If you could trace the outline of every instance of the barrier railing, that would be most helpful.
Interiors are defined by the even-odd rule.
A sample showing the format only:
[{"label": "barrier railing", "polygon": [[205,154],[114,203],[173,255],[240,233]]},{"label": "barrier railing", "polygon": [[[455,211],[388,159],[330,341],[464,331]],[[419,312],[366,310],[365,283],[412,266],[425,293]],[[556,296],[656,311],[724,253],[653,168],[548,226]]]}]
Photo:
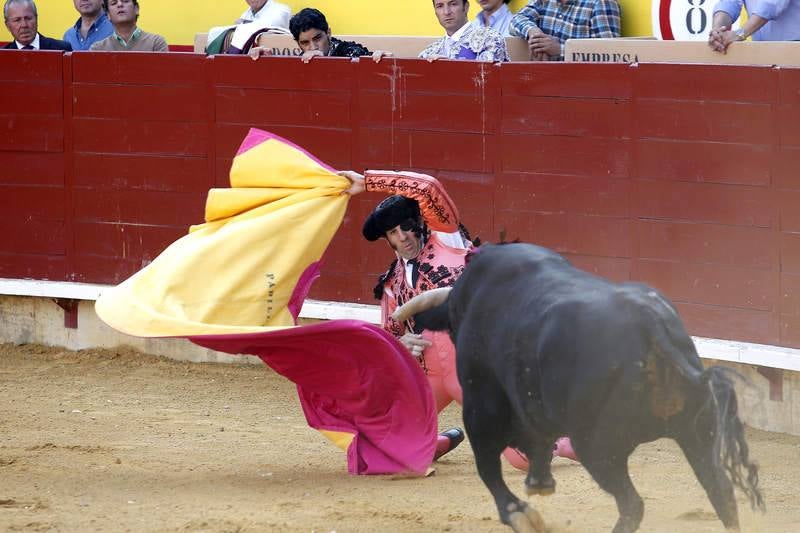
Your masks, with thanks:
[{"label": "barrier railing", "polygon": [[[8,206],[0,227],[0,278],[107,284],[118,283],[153,259],[165,246],[201,219],[207,188],[224,185],[235,149],[249,127],[265,128],[302,145],[336,168],[414,169],[436,175],[447,185],[472,233],[496,241],[500,232],[557,249],[581,268],[618,280],[643,280],[661,289],[677,304],[693,335],[800,348],[800,184],[796,171],[800,157],[800,70],[787,68],[691,65],[491,64],[408,60],[360,61],[330,59],[306,64],[291,58],[206,57],[192,54],[1,53],[0,87],[7,96],[0,105],[0,190]],[[371,303],[371,288],[391,257],[387,248],[360,239],[360,224],[378,198],[364,194],[353,199],[346,220],[326,255],[323,276],[311,296],[320,300]]]}]

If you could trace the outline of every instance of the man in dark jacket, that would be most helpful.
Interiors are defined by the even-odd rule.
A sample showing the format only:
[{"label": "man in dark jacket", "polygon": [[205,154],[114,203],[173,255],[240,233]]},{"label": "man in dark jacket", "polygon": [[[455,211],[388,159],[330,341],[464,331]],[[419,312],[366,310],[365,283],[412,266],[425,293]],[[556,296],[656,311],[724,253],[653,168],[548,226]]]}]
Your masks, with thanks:
[{"label": "man in dark jacket", "polygon": [[38,34],[38,14],[36,6],[33,0],[6,0],[4,7],[4,16],[6,27],[15,39],[3,48],[8,49],[35,50],[53,50],[72,51],[71,46],[67,42],[46,37]]},{"label": "man in dark jacket", "polygon": [[[306,63],[315,57],[358,57],[371,55],[374,61],[378,62],[383,56],[392,56],[391,52],[379,51],[372,52],[364,46],[356,42],[339,40],[331,35],[331,30],[323,13],[316,9],[306,8],[300,11],[291,18],[289,25],[293,37],[303,52],[301,59]],[[250,50],[249,54],[254,60],[262,56],[271,55],[271,51],[263,47],[256,47]]]}]

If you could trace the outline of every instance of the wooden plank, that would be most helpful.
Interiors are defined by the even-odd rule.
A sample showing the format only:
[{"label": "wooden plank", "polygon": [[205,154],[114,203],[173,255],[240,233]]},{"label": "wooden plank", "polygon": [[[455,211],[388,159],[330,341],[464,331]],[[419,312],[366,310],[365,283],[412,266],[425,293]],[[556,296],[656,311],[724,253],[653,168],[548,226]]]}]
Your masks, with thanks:
[{"label": "wooden plank", "polygon": [[37,218],[53,221],[63,221],[66,215],[67,207],[64,203],[64,189],[57,187],[48,187],[16,185],[2,187],[2,193],[5,199],[3,212],[5,217],[22,219]]},{"label": "wooden plank", "polygon": [[208,138],[207,129],[203,123],[180,122],[141,121],[135,118],[124,120],[112,120],[76,118],[73,123],[75,135],[74,147],[77,152],[121,154],[180,155],[192,157],[204,157],[208,148]]},{"label": "wooden plank", "polygon": [[670,298],[678,301],[712,305],[724,307],[772,311],[776,309],[777,303],[775,298],[778,281],[777,272],[760,269],[751,269],[713,264],[689,264],[684,262],[640,259],[632,261],[631,279],[648,283],[666,294]]},{"label": "wooden plank", "polygon": [[0,81],[0,93],[2,97],[0,101],[0,115],[27,116],[48,116],[61,118],[63,114],[62,105],[62,97],[63,89],[61,83],[37,83],[30,81]]},{"label": "wooden plank", "polygon": [[214,185],[208,174],[206,159],[198,157],[116,154],[75,153],[75,185],[84,188],[91,188],[97,190],[137,190],[205,193]]},{"label": "wooden plank", "polygon": [[633,175],[638,177],[647,178],[710,183],[770,186],[771,168],[774,158],[772,145],[763,143],[737,144],[659,139],[640,139],[635,144],[635,151]]},{"label": "wooden plank", "polygon": [[636,223],[636,236],[639,252],[638,257],[642,259],[677,261],[689,264],[694,263],[709,263],[755,269],[777,270],[779,263],[779,238],[772,229],[766,228],[727,226],[720,225],[666,221],[641,220]]},{"label": "wooden plank", "polygon": [[632,109],[629,100],[615,99],[582,99],[547,97],[532,97],[512,95],[502,97],[502,117],[501,128],[504,133],[518,133],[613,138],[632,138]]},{"label": "wooden plank", "polygon": [[152,226],[169,226],[185,230],[190,225],[203,222],[205,194],[195,193],[181,193],[161,191],[76,189],[73,194],[73,216],[76,222],[94,222],[118,224],[125,223]]},{"label": "wooden plank", "polygon": [[436,132],[412,130],[409,134],[410,164],[411,168],[432,168],[478,172],[492,172],[493,159],[489,151],[488,139],[484,135],[463,133]]},{"label": "wooden plank", "polygon": [[743,66],[671,64],[638,64],[633,77],[636,98],[669,99],[696,101],[739,102],[769,104],[774,101],[778,93],[778,71],[771,66]]},{"label": "wooden plank", "polygon": [[673,301],[690,334],[719,339],[735,339],[740,341],[764,344],[777,344],[779,340],[779,327],[777,314],[772,312],[748,309],[743,309],[679,302]]},{"label": "wooden plank", "polygon": [[800,189],[800,172],[798,172],[798,166],[800,166],[800,146],[795,147],[785,146],[774,147],[777,154],[777,158],[774,164],[774,173],[773,182],[775,187],[783,189]]},{"label": "wooden plank", "polygon": [[632,221],[627,219],[591,216],[565,213],[537,213],[510,211],[499,211],[496,215],[495,229],[499,232],[504,230],[508,241],[518,239],[550,248],[560,253],[580,255],[625,258],[632,258],[633,248],[634,226]]},{"label": "wooden plank", "polygon": [[62,53],[58,51],[40,51],[34,54],[21,54],[13,50],[0,50],[0,80],[19,81],[28,83],[51,82],[61,85],[62,81]]},{"label": "wooden plank", "polygon": [[565,253],[564,255],[575,267],[586,271],[592,274],[617,282],[626,282],[631,280],[631,259],[593,256]]},{"label": "wooden plank", "polygon": [[490,63],[471,61],[443,61],[429,62],[425,60],[407,59],[384,59],[378,65],[371,61],[361,61],[353,66],[360,90],[365,91],[376,91],[394,94],[401,100],[411,93],[424,93],[440,95],[452,95],[456,94],[471,95],[479,98],[487,92],[491,82],[490,78],[498,75],[501,68]]},{"label": "wooden plank", "polygon": [[785,105],[800,104],[800,68],[781,68],[778,72],[779,94],[778,102]]},{"label": "wooden plank", "polygon": [[30,216],[9,218],[0,220],[0,248],[5,254],[26,255],[39,255],[60,256],[65,255],[65,242],[64,221]]},{"label": "wooden plank", "polygon": [[516,211],[565,212],[614,217],[629,217],[631,213],[630,207],[632,199],[632,185],[630,181],[611,178],[524,174],[499,174],[496,179],[497,184],[495,197],[498,207]]},{"label": "wooden plank", "polygon": [[163,121],[194,122],[207,121],[213,118],[213,109],[208,108],[203,93],[195,87],[187,86],[155,85],[144,86],[74,83],[73,88],[73,113],[76,118],[127,119],[135,118],[142,121]]},{"label": "wooden plank", "polygon": [[591,98],[630,99],[632,95],[632,69],[627,65],[568,65],[564,63],[538,63],[519,63],[503,64],[499,69],[503,96],[511,95],[524,96],[540,96],[566,98]]},{"label": "wooden plank", "polygon": [[327,58],[323,61],[313,61],[306,64],[297,58],[273,57],[260,58],[255,64],[248,56],[218,55],[208,60],[212,61],[211,73],[214,86],[223,87],[309,91],[340,92],[349,92],[353,74],[350,58]]},{"label": "wooden plank", "polygon": [[99,224],[81,222],[75,224],[75,256],[84,256],[118,258],[124,261],[129,260],[137,261],[143,265],[151,261],[173,242],[186,234],[186,230],[174,227],[152,226],[119,223]]},{"label": "wooden plank", "polygon": [[192,86],[203,86],[207,81],[203,63],[212,60],[200,54],[159,54],[140,52],[105,52],[94,54],[77,53],[72,55],[73,78],[75,83],[87,83],[121,85]]},{"label": "wooden plank", "polygon": [[785,146],[789,145],[796,146],[800,146],[800,105],[796,104],[781,104],[776,107],[776,114],[781,118],[777,122],[779,127],[780,145]]},{"label": "wooden plank", "polygon": [[60,280],[66,280],[67,272],[66,258],[63,256],[59,256],[28,254],[9,254],[0,250],[0,278],[17,279]]},{"label": "wooden plank", "polygon": [[783,273],[800,274],[800,234],[796,233],[782,233],[780,236],[780,271]]},{"label": "wooden plank", "polygon": [[772,144],[775,138],[773,130],[773,118],[770,104],[750,104],[707,101],[703,100],[687,101],[652,99],[641,98],[636,101],[634,108],[636,119],[636,137],[734,143]]},{"label": "wooden plank", "polygon": [[218,87],[215,92],[215,109],[217,122],[236,124],[247,124],[255,122],[266,124],[276,124],[293,126],[342,127],[351,121],[350,94],[339,92],[267,90],[242,88]]},{"label": "wooden plank", "polygon": [[502,171],[544,174],[549,175],[566,175],[626,178],[630,176],[631,158],[630,141],[611,139],[567,137],[540,135],[505,135],[501,147]]},{"label": "wooden plank", "polygon": [[[358,109],[360,124],[367,127],[387,127],[468,133],[492,132],[492,124],[484,108],[484,103],[480,97],[472,94],[435,94],[406,92],[399,97],[396,93],[386,92],[365,91],[360,93]],[[448,118],[443,121],[443,115]]]},{"label": "wooden plank", "polygon": [[767,187],[759,187],[679,182],[673,182],[661,180],[638,180],[635,195],[632,200],[634,216],[641,218],[710,223],[771,228],[777,226],[777,214],[772,199],[772,194]]},{"label": "wooden plank", "polygon": [[63,152],[64,122],[61,118],[34,116],[22,116],[14,115],[4,119],[0,118],[0,151],[37,152]]},{"label": "wooden plank", "polygon": [[0,151],[0,185],[33,185],[57,187],[64,187],[64,167],[63,154],[54,152],[45,153],[37,152],[6,152]]}]

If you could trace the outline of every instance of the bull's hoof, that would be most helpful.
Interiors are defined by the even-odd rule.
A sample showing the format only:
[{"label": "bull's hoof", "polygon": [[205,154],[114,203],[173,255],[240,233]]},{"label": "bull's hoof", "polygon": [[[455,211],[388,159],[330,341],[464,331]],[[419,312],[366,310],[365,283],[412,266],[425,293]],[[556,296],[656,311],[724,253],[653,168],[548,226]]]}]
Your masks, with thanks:
[{"label": "bull's hoof", "polygon": [[526,506],[523,511],[515,511],[509,515],[509,524],[516,533],[545,533],[545,526],[544,521],[539,513],[530,506]]},{"label": "bull's hoof", "polygon": [[528,496],[534,495],[547,496],[554,494],[556,485],[555,479],[551,478],[549,480],[541,481],[535,480],[529,484],[526,479],[525,489]]}]

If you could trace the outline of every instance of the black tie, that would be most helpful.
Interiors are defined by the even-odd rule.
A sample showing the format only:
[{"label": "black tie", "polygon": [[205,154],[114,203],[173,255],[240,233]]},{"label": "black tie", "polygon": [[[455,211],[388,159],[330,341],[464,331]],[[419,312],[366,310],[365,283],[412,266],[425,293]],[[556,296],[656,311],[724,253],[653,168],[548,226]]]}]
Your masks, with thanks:
[{"label": "black tie", "polygon": [[412,259],[407,262],[412,265],[412,274],[411,279],[412,283],[412,287],[416,287],[417,282],[419,275],[419,263],[417,259]]},{"label": "black tie", "polygon": [[23,46],[22,50],[34,50],[34,47],[31,45],[30,44]]}]

